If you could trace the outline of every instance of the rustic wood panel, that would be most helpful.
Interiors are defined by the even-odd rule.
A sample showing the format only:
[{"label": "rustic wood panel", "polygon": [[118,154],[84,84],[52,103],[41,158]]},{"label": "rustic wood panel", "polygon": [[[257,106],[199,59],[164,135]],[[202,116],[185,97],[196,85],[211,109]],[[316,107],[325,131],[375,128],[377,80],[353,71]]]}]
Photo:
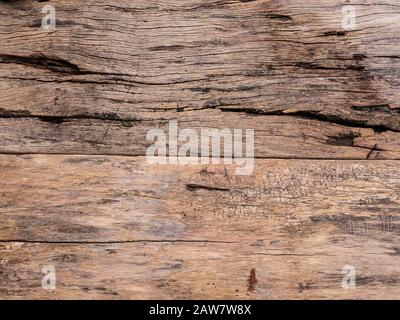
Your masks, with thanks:
[{"label": "rustic wood panel", "polygon": [[[357,11],[357,29],[350,31],[343,30],[341,9],[347,2],[336,0],[310,0],[299,6],[297,1],[159,1],[133,2],[117,0],[103,5],[93,1],[82,2],[69,0],[56,2],[58,24],[55,33],[40,29],[42,3],[27,1],[2,3],[2,19],[0,23],[0,83],[0,117],[27,117],[17,121],[5,120],[24,134],[31,117],[58,123],[72,119],[77,125],[70,129],[80,136],[87,134],[87,122],[81,119],[121,121],[134,119],[143,129],[154,121],[167,118],[194,118],[204,126],[212,116],[221,125],[236,125],[243,118],[249,123],[273,130],[276,117],[283,116],[282,122],[292,121],[295,132],[291,134],[282,128],[275,135],[305,137],[306,142],[289,139],[288,143],[274,142],[270,148],[260,135],[259,157],[303,157],[307,149],[312,158],[331,158],[364,159],[370,150],[351,149],[353,132],[366,127],[375,131],[376,136],[358,144],[380,152],[372,157],[398,159],[399,104],[399,50],[396,44],[399,32],[400,11],[396,1],[359,1],[352,3]],[[60,134],[59,126],[45,127],[49,137],[57,136],[56,142],[45,141],[46,149],[40,133],[33,131],[42,129],[43,124],[35,125],[28,137],[16,136],[18,143],[3,138],[3,151],[8,152],[33,152],[58,152],[65,147],[70,153],[97,153],[99,138],[95,137],[92,145],[81,139],[72,146],[68,134]],[[143,135],[139,134],[133,146],[110,153],[142,154]],[[333,146],[326,134],[331,122],[353,128],[335,127],[334,139],[341,147]],[[122,130],[117,133],[124,140],[130,140],[131,131]]]},{"label": "rustic wood panel", "polygon": [[[227,298],[395,298],[399,292],[398,252],[399,228],[400,174],[397,161],[355,161],[257,160],[253,176],[241,177],[234,175],[234,165],[149,166],[143,157],[40,155],[2,156],[0,193],[2,198],[0,227],[1,233],[1,276],[0,287],[3,298],[21,297],[58,298]],[[60,274],[59,288],[52,295],[41,288],[40,265],[55,265]],[[348,291],[341,288],[342,268],[346,263],[357,268],[358,289]],[[258,280],[254,290],[248,291],[250,271],[255,268]]]},{"label": "rustic wood panel", "polygon": [[[386,161],[366,162],[271,160],[257,160],[253,176],[235,176],[235,165],[148,165],[144,157],[70,156],[48,156],[44,155],[12,156],[2,155],[1,160],[1,181],[0,190],[2,198],[0,227],[2,240],[53,241],[95,241],[100,238],[105,241],[193,239],[228,241],[242,239],[252,241],[273,235],[275,231],[282,237],[291,237],[291,232],[317,228],[318,224],[335,226],[343,235],[351,218],[361,219],[376,218],[383,214],[397,216],[399,212],[400,173],[397,162]],[[287,229],[287,222],[295,229]]]},{"label": "rustic wood panel", "polygon": [[[248,299],[391,299],[399,296],[399,260],[398,253],[390,248],[383,248],[375,242],[368,241],[362,246],[362,241],[346,240],[338,253],[337,245],[324,246],[325,237],[322,235],[309,242],[310,247],[301,252],[286,250],[270,243],[249,245],[245,244],[191,243],[166,243],[82,244],[34,244],[12,243],[0,244],[2,255],[0,290],[2,298],[79,299],[191,299],[197,298]],[[41,286],[43,265],[55,265],[57,272],[57,289],[53,292],[44,291]],[[357,289],[347,290],[342,289],[342,267],[350,262],[355,266],[358,273]],[[253,269],[256,278],[249,281]]]},{"label": "rustic wood panel", "polygon": [[[293,0],[206,0],[92,1],[63,0],[48,2],[56,7],[57,29],[51,32],[41,29],[43,1],[0,1],[0,298],[94,299],[98,298],[129,299],[183,298],[326,299],[399,298],[399,253],[400,151],[400,61],[399,36],[400,6],[396,0],[309,0],[301,2]],[[166,129],[171,119],[176,119],[180,128],[255,128],[255,170],[251,176],[235,176],[235,165],[149,165],[144,157],[147,148],[146,133],[153,128]],[[57,272],[57,290],[50,293],[41,287],[43,265],[55,265]],[[343,30],[341,7],[350,4],[357,9],[357,27],[353,30]],[[357,272],[357,287],[352,290],[342,289],[342,266],[353,265]]]},{"label": "rustic wood panel", "polygon": [[[230,129],[242,129],[244,138],[246,129],[250,128],[254,129],[254,154],[256,158],[296,158],[327,159],[400,159],[400,133],[391,131],[377,132],[369,128],[352,127],[314,120],[298,119],[288,116],[272,116],[266,117],[241,114],[234,114],[227,116],[218,112],[203,111],[191,112],[181,116],[171,115],[143,120],[129,120],[65,119],[60,121],[47,118],[12,118],[0,119],[0,153],[42,153],[130,155],[146,155],[146,148],[155,141],[146,141],[146,135],[149,130],[159,128],[168,133],[170,120],[177,120],[178,130],[189,128],[195,130],[200,138],[202,129],[207,128]],[[198,155],[205,156],[206,152],[199,143]],[[225,147],[221,146],[221,155]],[[178,147],[183,144],[179,141]]]}]

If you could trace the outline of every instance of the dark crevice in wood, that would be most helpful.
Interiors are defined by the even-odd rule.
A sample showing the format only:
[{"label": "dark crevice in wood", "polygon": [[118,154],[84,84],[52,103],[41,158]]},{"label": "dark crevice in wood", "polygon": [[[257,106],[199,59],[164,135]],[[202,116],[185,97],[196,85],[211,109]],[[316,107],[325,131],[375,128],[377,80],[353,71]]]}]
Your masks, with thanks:
[{"label": "dark crevice in wood", "polygon": [[356,111],[369,112],[378,112],[394,114],[400,114],[400,109],[391,109],[389,105],[390,104],[384,104],[380,105],[374,105],[356,106],[352,106],[352,109]]},{"label": "dark crevice in wood", "polygon": [[400,59],[400,55],[392,55],[384,56],[380,55],[378,56],[374,56],[374,58],[380,58],[395,59]]},{"label": "dark crevice in wood", "polygon": [[28,56],[23,56],[2,54],[0,57],[0,63],[12,63],[29,66],[31,67],[45,69],[49,70],[53,72],[57,72],[65,74],[78,75],[91,73],[82,70],[75,64],[71,63],[66,60],[58,58],[50,57],[40,54],[36,54]]},{"label": "dark crevice in wood", "polygon": [[46,80],[46,78],[32,78],[10,77],[0,77],[0,79],[5,80],[32,81],[44,83],[56,83],[60,84],[67,83],[89,84],[106,85],[117,85],[115,84],[130,86],[136,85],[153,86],[168,86],[172,85],[185,84],[209,80],[209,78],[202,78],[186,80],[182,80],[170,82],[150,82],[137,80],[133,80],[132,77],[137,77],[131,74],[113,73],[99,72],[87,71],[83,71],[79,74],[74,74],[75,76],[86,75],[101,76],[110,77],[112,78],[98,80],[86,79],[77,79],[79,78],[65,79],[59,78]]},{"label": "dark crevice in wood", "polygon": [[375,148],[377,148],[377,144],[375,144],[373,148],[371,148],[370,152],[367,154],[366,159],[369,160],[374,151],[378,150]]},{"label": "dark crevice in wood", "polygon": [[41,121],[54,124],[60,124],[66,121],[65,120],[63,117],[42,116],[38,116],[37,118]]},{"label": "dark crevice in wood", "polygon": [[[322,114],[318,111],[307,110],[292,112],[286,112],[285,110],[267,111],[251,108],[242,108],[231,105],[225,105],[221,103],[214,102],[206,105],[204,109],[216,109],[222,112],[232,112],[241,113],[264,116],[280,116],[295,117],[308,120],[315,120],[323,122],[327,122],[353,128],[370,128],[377,132],[383,132],[390,131],[399,132],[400,130],[394,130],[384,125],[369,125],[366,120],[355,120],[347,119],[334,115],[328,115]],[[125,123],[148,121],[154,121],[158,119],[152,119],[148,120],[131,117],[127,118],[112,112],[91,115],[87,114],[78,114],[65,116],[53,115],[32,115],[28,110],[11,111],[0,108],[0,118],[34,118],[47,123],[60,124],[64,122],[82,119],[91,120],[113,121]],[[399,113],[400,111],[396,109],[392,109],[387,105],[380,105],[378,106],[353,106],[354,110],[365,111],[365,110],[382,112]],[[331,137],[336,140],[347,139],[351,137]],[[186,111],[183,107],[180,112]]]},{"label": "dark crevice in wood", "polygon": [[288,21],[294,20],[293,19],[293,18],[287,15],[275,14],[266,14],[265,17],[273,20]]},{"label": "dark crevice in wood", "polygon": [[338,70],[345,71],[349,70],[356,71],[361,71],[365,70],[365,66],[357,65],[347,65],[343,67],[330,67],[322,66],[312,62],[298,62],[293,65],[295,66],[303,69],[320,70]]},{"label": "dark crevice in wood", "polygon": [[372,147],[362,146],[355,145],[353,146],[359,148],[363,149],[370,150],[370,151],[367,155],[365,159],[366,160],[374,160],[369,158],[371,157],[371,156],[374,151],[386,151],[386,150],[379,148],[378,149],[378,144],[376,144],[371,148]]},{"label": "dark crevice in wood", "polygon": [[0,119],[37,119],[43,122],[54,124],[61,124],[65,122],[77,120],[92,120],[109,121],[113,121],[123,123],[127,123],[147,121],[154,121],[153,119],[149,120],[143,119],[139,119],[132,117],[124,118],[112,112],[108,113],[95,114],[91,115],[87,114],[77,114],[69,116],[49,115],[34,115],[29,112],[25,110],[15,111],[10,111],[0,108]]},{"label": "dark crevice in wood", "polygon": [[382,132],[391,131],[400,132],[400,130],[396,130],[383,124],[379,125],[374,125],[368,124],[368,120],[362,120],[346,119],[336,115],[330,115],[322,114],[320,111],[306,110],[291,112],[286,112],[285,110],[269,111],[260,110],[256,109],[242,108],[227,108],[223,107],[225,108],[220,108],[221,111],[226,112],[237,112],[257,115],[280,116],[290,116],[308,120],[314,120],[323,122],[327,122],[353,128],[368,128],[372,129],[377,132]]},{"label": "dark crevice in wood", "polygon": [[213,187],[204,185],[194,184],[186,184],[186,188],[191,191],[194,191],[200,189],[211,191],[230,191],[230,189],[226,188],[217,187]]},{"label": "dark crevice in wood", "polygon": [[361,61],[368,58],[369,57],[364,54],[354,54],[353,57],[354,60]]},{"label": "dark crevice in wood", "polygon": [[337,136],[329,136],[327,141],[325,142],[329,145],[336,146],[353,146],[354,144],[354,139],[358,137],[360,137],[360,135],[354,132],[349,132],[351,133],[346,133],[340,134]]},{"label": "dark crevice in wood", "polygon": [[[131,76],[133,75],[118,73],[111,73],[97,72],[83,69],[76,64],[70,62],[64,59],[56,57],[52,57],[41,54],[34,54],[27,56],[0,54],[0,63],[7,64],[17,64],[39,69],[43,69],[51,72],[66,75],[89,75],[112,76],[118,76],[122,77],[127,76]],[[79,82],[79,80],[70,80],[75,82]],[[36,81],[40,81],[40,79],[33,79]],[[53,82],[51,81],[42,81],[45,82]],[[70,82],[68,80],[64,82]]]},{"label": "dark crevice in wood", "polygon": [[335,31],[329,31],[323,32],[321,36],[336,36],[341,37],[346,35],[348,33],[345,31],[339,31],[333,30]]}]

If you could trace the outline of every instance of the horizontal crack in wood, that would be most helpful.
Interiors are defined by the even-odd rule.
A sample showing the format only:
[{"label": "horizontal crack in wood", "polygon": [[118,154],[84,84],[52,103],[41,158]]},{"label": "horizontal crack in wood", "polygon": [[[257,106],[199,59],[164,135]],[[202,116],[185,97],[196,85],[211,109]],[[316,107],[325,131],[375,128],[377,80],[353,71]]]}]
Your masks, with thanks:
[{"label": "horizontal crack in wood", "polygon": [[229,188],[215,187],[203,185],[190,183],[191,184],[186,184],[186,188],[191,191],[194,191],[200,189],[211,191],[230,191],[230,189]]},{"label": "horizontal crack in wood", "polygon": [[219,109],[223,112],[237,112],[257,115],[266,116],[290,116],[308,120],[315,120],[344,126],[354,128],[368,128],[378,132],[384,132],[389,131],[400,132],[400,130],[394,130],[385,125],[369,125],[366,120],[360,120],[346,119],[336,115],[331,115],[323,114],[318,111],[306,110],[291,112],[286,112],[285,110],[271,111],[267,111],[251,108],[238,108],[222,107],[217,109]]}]

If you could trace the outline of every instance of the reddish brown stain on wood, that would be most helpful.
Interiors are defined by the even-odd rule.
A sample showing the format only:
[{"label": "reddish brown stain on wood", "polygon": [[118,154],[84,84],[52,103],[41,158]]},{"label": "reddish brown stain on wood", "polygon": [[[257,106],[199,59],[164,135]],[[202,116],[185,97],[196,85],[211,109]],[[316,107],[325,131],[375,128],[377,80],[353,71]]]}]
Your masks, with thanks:
[{"label": "reddish brown stain on wood", "polygon": [[251,268],[250,275],[248,281],[249,285],[248,286],[248,291],[253,292],[258,281],[257,282],[256,274],[256,270],[254,267],[252,270]]}]

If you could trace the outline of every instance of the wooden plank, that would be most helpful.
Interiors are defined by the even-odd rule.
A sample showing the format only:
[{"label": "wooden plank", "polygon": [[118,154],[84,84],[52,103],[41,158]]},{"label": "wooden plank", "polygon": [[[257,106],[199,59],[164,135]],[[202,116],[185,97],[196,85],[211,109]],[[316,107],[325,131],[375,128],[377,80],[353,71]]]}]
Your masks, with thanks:
[{"label": "wooden plank", "polygon": [[[236,123],[236,113],[261,114],[260,119],[250,121],[271,123],[270,116],[292,116],[296,122],[304,118],[350,126],[356,130],[363,126],[377,131],[379,145],[381,131],[386,131],[386,144],[391,146],[382,158],[398,159],[398,135],[392,131],[399,131],[399,50],[396,42],[398,38],[400,11],[394,0],[353,4],[357,13],[357,29],[350,31],[343,30],[342,0],[310,1],[300,7],[297,1],[218,1],[200,0],[187,2],[169,1],[130,2],[119,0],[100,5],[94,1],[81,2],[63,0],[56,3],[58,25],[55,32],[50,33],[40,28],[42,2],[3,2],[0,26],[0,114],[4,117],[57,117],[54,122],[72,118],[156,120],[162,118],[179,118],[194,114],[200,122],[208,123],[208,118],[198,111],[206,109],[215,117]],[[316,158],[335,158],[362,159],[368,151],[356,150],[329,155],[323,150]],[[259,156],[282,157],[286,145],[280,144],[270,152],[261,152]],[[83,146],[76,147],[84,153],[92,153],[93,146]],[[310,141],[313,154],[320,148],[319,141]],[[68,137],[62,135],[61,144],[69,144]],[[28,147],[23,139],[20,147],[23,153]],[[301,150],[294,149],[289,155],[299,152],[303,158]],[[6,151],[11,152],[15,146],[6,146]],[[31,140],[40,140],[36,134]],[[375,141],[369,144],[369,148],[375,146]],[[316,128],[315,137],[321,132]]]},{"label": "wooden plank", "polygon": [[9,156],[1,155],[1,179],[0,192],[2,199],[0,226],[2,240],[53,241],[95,241],[99,239],[107,241],[196,239],[234,241],[241,239],[252,241],[263,238],[267,235],[291,238],[298,228],[312,228],[326,224],[344,235],[352,217],[366,221],[370,218],[377,219],[382,215],[398,216],[399,212],[399,192],[400,187],[398,161],[365,162],[361,161],[267,160],[256,160],[254,172],[251,176],[235,176],[235,165],[149,165],[143,157],[128,157],[44,155]]},{"label": "wooden plank", "polygon": [[[1,274],[0,291],[2,298],[168,298],[395,298],[399,293],[399,206],[400,174],[397,161],[324,161],[302,160],[256,160],[253,176],[235,176],[234,165],[148,165],[143,157],[48,155],[1,155],[0,192],[2,203],[0,211]],[[54,265],[59,273],[59,288],[52,294],[41,288],[41,265]],[[357,269],[358,282],[356,290],[344,290],[341,286],[343,265],[352,265]],[[252,268],[256,270],[257,284],[249,291],[249,279]]]},{"label": "wooden plank", "polygon": [[[94,1],[61,0],[56,2],[57,28],[52,33],[41,29],[42,1],[2,1],[0,9],[0,298],[167,299],[222,298],[287,299],[396,299],[399,295],[399,231],[400,173],[399,169],[400,141],[400,73],[399,30],[400,8],[396,0],[353,1],[357,24],[354,30],[344,30],[342,8],[349,3],[337,0],[277,1],[204,0]],[[157,127],[167,132],[169,120],[177,119],[179,128],[255,129],[255,168],[252,176],[235,176],[235,164],[151,165],[146,162],[146,132]],[[41,287],[43,265],[57,268],[57,289],[51,293]],[[342,289],[342,268],[348,264],[356,269],[356,289]]]},{"label": "wooden plank", "polygon": [[[203,110],[196,112],[188,112],[182,115],[178,112],[178,117],[172,114],[160,117],[156,117],[126,120],[68,119],[43,117],[37,118],[10,118],[0,119],[0,153],[83,154],[124,155],[145,156],[147,148],[155,141],[146,139],[146,134],[151,130],[157,128],[161,129],[168,135],[169,121],[177,120],[178,131],[189,128],[195,131],[200,138],[202,129],[212,128],[233,130],[242,129],[245,144],[245,129],[254,129],[254,157],[259,158],[292,158],[325,159],[400,159],[400,133],[391,131],[377,132],[370,128],[350,127],[331,123],[286,116],[263,116],[240,114],[236,113],[226,116],[216,111]],[[205,156],[207,151],[199,144],[198,153],[191,156]],[[221,146],[221,155],[225,147]],[[179,142],[179,147],[185,142]]]},{"label": "wooden plank", "polygon": [[[0,244],[1,257],[0,272],[0,295],[2,299],[157,299],[350,299],[396,299],[399,295],[399,255],[392,248],[381,246],[372,239],[364,242],[355,238],[344,240],[339,248],[326,238],[326,232],[319,228],[311,239],[304,238],[304,244],[309,245],[302,251],[290,251],[287,244],[267,241],[252,244],[184,243],[71,244],[38,244],[12,243]],[[356,288],[347,290],[342,288],[342,267],[350,263],[356,268],[357,276]],[[52,265],[56,270],[56,289],[51,292],[42,288],[42,267]],[[255,279],[249,280],[253,269],[255,274]]]}]

